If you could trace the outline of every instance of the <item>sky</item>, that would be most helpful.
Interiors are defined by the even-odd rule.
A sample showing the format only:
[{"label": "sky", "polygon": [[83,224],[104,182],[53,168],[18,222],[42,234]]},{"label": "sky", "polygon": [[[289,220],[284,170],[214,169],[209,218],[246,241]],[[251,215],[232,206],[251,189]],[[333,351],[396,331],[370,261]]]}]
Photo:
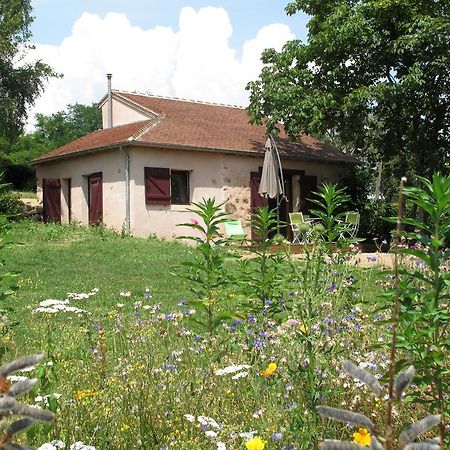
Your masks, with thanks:
[{"label": "sky", "polygon": [[67,104],[97,102],[106,92],[106,73],[113,73],[112,83],[113,89],[143,92],[151,94],[247,106],[249,93],[244,88],[249,81],[257,79],[262,67],[259,56],[265,48],[281,49],[285,42],[292,39],[306,40],[308,17],[300,13],[290,17],[283,12],[288,0],[142,0],[32,0],[34,21],[31,28],[35,50],[28,55],[28,59],[41,59],[64,76],[51,79],[29,115],[31,129],[35,112],[50,114],[65,109]]}]

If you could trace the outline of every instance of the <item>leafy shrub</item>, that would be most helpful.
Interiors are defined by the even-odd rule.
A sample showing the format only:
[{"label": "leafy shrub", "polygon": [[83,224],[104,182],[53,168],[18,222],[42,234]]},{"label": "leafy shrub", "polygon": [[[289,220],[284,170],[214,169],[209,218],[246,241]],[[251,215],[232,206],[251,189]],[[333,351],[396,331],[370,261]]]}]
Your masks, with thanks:
[{"label": "leafy shrub", "polygon": [[9,183],[2,183],[4,175],[1,171],[0,173],[0,214],[8,215],[11,218],[18,215],[22,212],[22,207],[17,196],[11,190],[12,185]]},{"label": "leafy shrub", "polygon": [[366,241],[370,242],[376,240],[379,242],[385,241],[388,245],[391,241],[392,237],[393,225],[385,220],[385,218],[395,215],[396,211],[396,205],[385,201],[384,199],[375,200],[370,198],[365,204],[361,212],[360,235],[366,238]]}]

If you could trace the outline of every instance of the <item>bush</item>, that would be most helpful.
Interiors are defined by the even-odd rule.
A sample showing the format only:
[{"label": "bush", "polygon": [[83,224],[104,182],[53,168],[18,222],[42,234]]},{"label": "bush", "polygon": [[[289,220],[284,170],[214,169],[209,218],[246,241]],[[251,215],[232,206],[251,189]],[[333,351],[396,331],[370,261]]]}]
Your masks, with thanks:
[{"label": "bush", "polygon": [[375,239],[379,242],[386,241],[388,244],[391,240],[391,234],[394,226],[383,219],[386,217],[391,217],[396,215],[396,205],[392,203],[387,202],[383,199],[376,200],[372,199],[367,201],[362,210],[361,209],[360,230],[359,235],[365,237],[369,243]]},{"label": "bush", "polygon": [[0,214],[6,215],[10,217],[20,215],[22,211],[22,207],[20,202],[18,196],[11,191],[12,184],[8,183],[1,183],[3,179],[3,173],[0,172]]},{"label": "bush", "polygon": [[5,175],[4,179],[6,183],[11,183],[14,189],[18,190],[27,191],[36,191],[36,185],[35,170],[30,166],[26,164],[12,164],[4,167]]}]

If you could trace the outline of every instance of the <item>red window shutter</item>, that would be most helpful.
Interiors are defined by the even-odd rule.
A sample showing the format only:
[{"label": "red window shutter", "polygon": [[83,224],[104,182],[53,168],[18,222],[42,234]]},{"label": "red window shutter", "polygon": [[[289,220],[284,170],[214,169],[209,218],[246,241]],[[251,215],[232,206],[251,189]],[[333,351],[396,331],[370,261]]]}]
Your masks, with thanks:
[{"label": "red window shutter", "polygon": [[145,167],[145,188],[146,202],[147,204],[170,205],[171,201],[170,184],[170,170],[167,168],[161,168]]}]

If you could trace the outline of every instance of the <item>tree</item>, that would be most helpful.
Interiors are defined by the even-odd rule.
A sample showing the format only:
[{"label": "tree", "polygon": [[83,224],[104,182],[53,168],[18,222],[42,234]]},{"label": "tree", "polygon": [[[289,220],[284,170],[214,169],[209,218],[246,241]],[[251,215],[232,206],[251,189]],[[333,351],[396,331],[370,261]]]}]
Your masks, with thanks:
[{"label": "tree", "polygon": [[30,165],[30,161],[48,151],[58,147],[98,129],[102,127],[102,119],[101,112],[96,104],[88,105],[75,104],[67,106],[67,109],[50,115],[36,114],[36,130],[32,133],[22,135],[12,142],[0,136],[0,166],[5,172],[5,179],[13,184],[16,189],[32,190],[35,185],[34,170]]},{"label": "tree", "polygon": [[304,0],[296,0],[285,7],[288,14],[303,11],[311,16],[308,26],[308,43],[302,43],[297,40],[287,42],[280,53],[270,48],[264,52],[262,59],[264,66],[259,80],[249,83],[250,97],[249,113],[253,123],[265,123],[269,131],[273,131],[281,121],[290,135],[295,137],[303,133],[315,134],[328,139],[359,156],[375,169],[378,162],[383,161],[384,173],[384,195],[390,197],[389,180],[402,175],[430,177],[433,172],[449,166],[450,116],[450,0]]},{"label": "tree", "polygon": [[72,105],[68,105],[66,110],[58,112],[48,116],[41,114],[36,114],[36,134],[48,142],[48,149],[56,148],[102,127],[102,117],[101,112],[96,104],[88,105],[77,104]]},{"label": "tree", "polygon": [[45,81],[50,77],[55,76],[53,70],[47,65],[41,61],[30,62],[26,61],[27,52],[34,48],[27,43],[31,37],[30,26],[33,20],[31,13],[31,0],[1,0],[0,5],[0,136],[12,141],[22,133],[27,116],[27,110],[43,90]]}]

